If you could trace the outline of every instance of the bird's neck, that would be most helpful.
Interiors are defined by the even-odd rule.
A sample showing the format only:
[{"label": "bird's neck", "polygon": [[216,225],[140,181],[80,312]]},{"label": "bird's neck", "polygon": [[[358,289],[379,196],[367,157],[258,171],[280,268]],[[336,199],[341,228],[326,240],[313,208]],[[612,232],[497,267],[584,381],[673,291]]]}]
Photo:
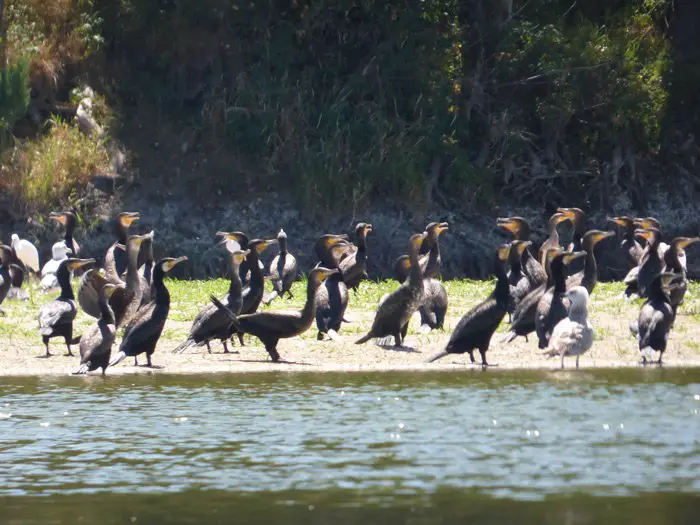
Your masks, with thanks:
[{"label": "bird's neck", "polygon": [[307,286],[307,295],[305,303],[301,313],[301,317],[302,321],[306,322],[310,322],[314,318],[316,310],[316,302],[315,300],[316,292],[319,286],[319,284],[309,279]]},{"label": "bird's neck", "polygon": [[170,301],[170,295],[168,290],[164,283],[164,273],[160,265],[157,265],[154,271],[153,276],[153,287],[155,291],[155,299],[156,305],[169,305]]},{"label": "bird's neck", "polygon": [[410,262],[411,264],[409,276],[409,281],[412,286],[415,286],[421,283],[423,278],[423,274],[418,259],[418,250],[412,247],[411,248],[409,255]]},{"label": "bird's neck", "polygon": [[566,280],[567,274],[565,265],[561,265],[552,270],[555,290],[556,293],[563,293],[566,289]]},{"label": "bird's neck", "polygon": [[70,281],[70,273],[64,265],[57,273],[57,278],[61,291],[59,298],[62,299],[73,300],[74,296]]},{"label": "bird's neck", "polygon": [[240,276],[240,269],[239,265],[234,262],[231,256],[231,274],[228,293],[240,295],[242,288],[242,282]]},{"label": "bird's neck", "polygon": [[496,258],[496,262],[495,271],[497,279],[496,287],[494,293],[497,301],[505,307],[506,307],[509,299],[510,287],[507,276],[503,264],[499,258]]},{"label": "bird's neck", "polygon": [[249,269],[251,273],[250,284],[259,287],[264,285],[264,275],[262,270],[260,267],[258,254],[252,251],[247,257],[247,261]]},{"label": "bird's neck", "polygon": [[140,280],[138,274],[138,263],[139,247],[133,244],[127,244],[127,255],[128,259],[127,264],[126,285],[132,290],[140,287]]},{"label": "bird's neck", "polygon": [[113,311],[109,305],[106,297],[101,294],[99,301],[99,307],[101,314],[101,319],[104,323],[113,325],[116,324],[114,315]]}]

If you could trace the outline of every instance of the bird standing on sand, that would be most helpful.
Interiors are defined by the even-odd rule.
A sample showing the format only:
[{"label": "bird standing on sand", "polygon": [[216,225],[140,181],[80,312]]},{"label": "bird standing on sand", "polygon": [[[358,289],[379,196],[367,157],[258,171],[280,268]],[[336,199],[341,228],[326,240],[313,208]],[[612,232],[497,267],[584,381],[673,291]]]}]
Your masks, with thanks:
[{"label": "bird standing on sand", "polygon": [[46,348],[46,357],[50,356],[49,345],[49,339],[56,337],[63,337],[68,350],[67,355],[72,356],[71,344],[77,344],[81,337],[73,338],[73,322],[77,314],[77,309],[70,281],[71,272],[94,263],[95,259],[84,259],[68,258],[61,263],[57,272],[57,276],[61,291],[57,299],[43,305],[40,309],[38,317],[40,333]]},{"label": "bird standing on sand", "polygon": [[475,363],[473,352],[477,348],[481,354],[482,366],[488,366],[486,355],[492,337],[507,312],[509,297],[509,284],[504,266],[509,256],[511,247],[507,245],[500,247],[497,251],[495,268],[497,277],[496,287],[489,297],[473,308],[462,317],[456,327],[445,349],[431,357],[427,362],[433,362],[449,354],[469,354],[471,363]]},{"label": "bird standing on sand", "polygon": [[[648,288],[648,298],[642,307],[636,325],[630,322],[630,330],[637,336],[639,343],[639,349],[642,356],[642,362],[645,366],[648,362],[662,364],[662,356],[666,349],[669,334],[674,321],[674,311],[669,297],[664,287],[670,284],[678,275],[666,271],[656,275]],[[647,359],[654,350],[660,353],[657,361]]]},{"label": "bird standing on sand", "polygon": [[418,261],[418,253],[422,243],[427,236],[426,232],[412,235],[409,241],[409,255],[411,264],[409,278],[401,284],[399,288],[390,294],[380,303],[370,330],[366,335],[357,340],[355,344],[362,344],[373,338],[383,338],[389,336],[394,336],[395,346],[401,347],[406,335],[409,321],[414,312],[420,307],[424,294],[423,274]]},{"label": "bird standing on sand", "polygon": [[101,316],[97,323],[82,334],[79,347],[81,357],[80,366],[73,375],[81,375],[102,368],[102,375],[105,375],[105,371],[108,366],[116,334],[116,327],[114,314],[108,303],[109,297],[118,288],[114,285],[107,282],[103,278],[100,291],[99,307],[101,311]]},{"label": "bird standing on sand", "polygon": [[268,278],[272,283],[273,290],[269,295],[264,298],[264,303],[269,304],[277,297],[282,297],[286,292],[291,300],[292,296],[291,287],[297,276],[297,263],[296,258],[287,250],[287,236],[283,229],[280,230],[277,237],[279,248],[279,254],[271,261],[268,272]]},{"label": "bird standing on sand", "polygon": [[257,337],[264,345],[266,350],[274,362],[280,362],[280,357],[276,347],[281,338],[289,338],[299,335],[307,330],[313,322],[315,314],[315,294],[321,283],[330,276],[340,272],[336,269],[313,268],[309,275],[307,285],[307,296],[303,309],[298,312],[279,312],[267,311],[237,316],[215,297],[211,295],[211,301],[226,314],[239,332],[248,333]]},{"label": "bird standing on sand", "polygon": [[110,362],[108,366],[114,366],[122,361],[125,357],[130,356],[135,358],[142,353],[146,353],[148,367],[153,367],[151,357],[159,340],[169,313],[170,303],[170,295],[163,281],[165,274],[170,271],[178,264],[188,259],[184,256],[177,258],[163,258],[156,263],[153,276],[153,284],[155,296],[154,301],[140,308],[127,325],[120,346],[120,350]]},{"label": "bird standing on sand", "polygon": [[561,368],[564,368],[564,356],[576,356],[576,368],[579,368],[579,357],[591,348],[594,337],[592,326],[588,320],[588,312],[587,308],[589,295],[587,289],[582,286],[576,286],[566,292],[566,296],[570,302],[567,317],[558,322],[554,328],[548,344],[547,351],[543,354],[549,357],[561,356]]}]

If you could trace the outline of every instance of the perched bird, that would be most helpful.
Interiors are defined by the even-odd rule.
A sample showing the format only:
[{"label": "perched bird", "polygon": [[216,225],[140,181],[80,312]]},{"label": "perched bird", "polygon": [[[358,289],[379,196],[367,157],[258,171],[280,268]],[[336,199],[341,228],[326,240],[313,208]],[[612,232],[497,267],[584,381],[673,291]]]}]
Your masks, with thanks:
[{"label": "perched bird", "polygon": [[6,245],[0,244],[0,314],[6,315],[2,308],[2,304],[8,295],[12,282],[12,278],[10,272],[10,262],[12,259],[12,248]]},{"label": "perched bird", "polygon": [[639,349],[642,356],[642,363],[647,365],[647,359],[653,351],[659,352],[658,364],[662,364],[662,357],[667,345],[669,333],[674,321],[674,312],[668,295],[664,289],[677,276],[672,273],[660,273],[655,276],[648,288],[648,297],[640,311],[636,326],[630,325],[632,332],[636,333],[639,343]]},{"label": "perched bird", "polygon": [[420,307],[424,294],[423,276],[418,259],[418,252],[423,241],[427,236],[426,232],[412,235],[409,241],[409,253],[411,265],[409,279],[405,281],[380,304],[377,311],[370,331],[364,336],[357,340],[355,344],[361,344],[373,338],[381,338],[393,335],[396,346],[401,346],[406,335],[409,321],[414,312]]},{"label": "perched bird", "polygon": [[275,312],[267,311],[237,316],[226,306],[215,297],[211,295],[211,301],[221,310],[225,312],[238,331],[256,336],[264,345],[266,350],[274,362],[280,361],[277,345],[280,339],[294,337],[306,331],[312,325],[315,315],[315,295],[322,282],[332,275],[338,273],[338,269],[314,268],[309,275],[307,285],[307,295],[305,304],[302,310],[298,312]]},{"label": "perched bird", "polygon": [[40,284],[40,286],[44,292],[48,291],[59,286],[56,273],[61,262],[66,259],[71,252],[71,249],[66,245],[64,241],[60,241],[53,244],[52,249],[52,259],[51,259],[45,263],[41,271],[42,278]]},{"label": "perched bird", "polygon": [[582,286],[575,286],[565,293],[569,303],[568,313],[566,317],[557,323],[551,335],[545,355],[549,357],[560,356],[562,370],[564,366],[564,356],[576,356],[576,368],[579,368],[579,357],[591,348],[594,337],[592,326],[588,320],[588,312],[587,308],[589,295],[587,289]]},{"label": "perched bird", "polygon": [[[419,255],[419,263],[425,279],[433,278],[438,275],[442,261],[439,243],[439,238],[441,234],[449,230],[449,224],[446,222],[431,222],[426,226],[425,230],[427,237],[422,246]],[[394,276],[399,282],[403,282],[408,278],[410,270],[410,260],[409,255],[403,255],[396,259],[394,266]]]},{"label": "perched bird", "polygon": [[639,242],[636,241],[635,232],[636,227],[633,220],[629,217],[625,216],[621,216],[617,217],[608,218],[608,221],[616,224],[620,227],[622,234],[622,240],[620,244],[620,247],[626,255],[629,266],[628,270],[637,266],[640,264],[643,251],[643,249]]},{"label": "perched bird", "polygon": [[506,245],[500,247],[497,251],[496,270],[497,282],[494,290],[489,297],[473,308],[461,318],[444,350],[431,357],[427,362],[433,362],[449,354],[469,354],[471,363],[475,363],[474,350],[479,350],[483,367],[488,366],[486,355],[492,337],[505,315],[507,310],[509,297],[509,285],[504,266],[511,250],[510,246]]},{"label": "perched bird", "polygon": [[420,331],[424,333],[443,328],[447,310],[449,304],[447,292],[444,286],[439,280],[432,278],[424,279],[424,297],[418,310],[420,315],[421,323]]},{"label": "perched bird", "polygon": [[560,242],[557,228],[559,224],[565,221],[570,220],[566,213],[557,212],[551,216],[548,222],[549,237],[544,241],[540,248],[539,255],[539,260],[543,267],[546,267],[545,255],[547,250],[550,248],[560,248]]},{"label": "perched bird", "polygon": [[567,248],[567,251],[577,252],[585,249],[583,246],[583,237],[586,231],[586,224],[585,213],[579,208],[560,208],[562,207],[556,209],[558,213],[562,213],[572,222],[574,229],[572,241]]},{"label": "perched bird", "polygon": [[146,352],[148,367],[152,367],[152,357],[168,316],[170,305],[170,295],[163,281],[164,275],[181,262],[186,261],[188,257],[177,258],[163,258],[156,263],[153,276],[153,285],[155,289],[155,297],[154,301],[140,308],[127,325],[118,353],[111,360],[108,366],[115,366],[128,356],[135,357]]},{"label": "perched bird", "polygon": [[35,273],[40,273],[39,255],[37,249],[31,242],[25,239],[20,239],[17,234],[12,234],[11,239],[11,248],[16,258],[23,266],[25,268]]},{"label": "perched bird", "polygon": [[297,263],[296,258],[287,250],[287,236],[282,228],[278,234],[277,239],[279,247],[279,254],[271,261],[268,272],[268,279],[272,281],[273,290],[264,300],[267,305],[277,297],[282,297],[286,292],[290,298],[293,298],[291,287],[297,276]]},{"label": "perched bird", "polygon": [[[346,234],[323,234],[316,242],[314,246],[314,251],[319,261],[317,267],[338,268],[341,258],[348,255],[353,252],[355,247],[351,244]],[[335,251],[332,249],[335,247],[341,247],[344,249]]]},{"label": "perched bird", "polygon": [[[224,353],[229,353],[226,341],[230,336],[230,321],[227,315],[210,303],[202,308],[195,318],[192,325],[187,339],[172,351],[175,353],[181,353],[189,347],[206,345],[209,353],[211,353],[210,342],[217,339],[221,341],[224,347]],[[251,250],[237,250],[230,254],[230,282],[228,292],[221,302],[227,306],[235,315],[239,315],[243,304],[242,287],[239,270],[241,265],[249,254]]]},{"label": "perched bird", "polygon": [[348,289],[357,289],[361,280],[366,277],[366,239],[368,234],[373,231],[372,224],[361,222],[356,225],[355,229],[357,240],[357,246],[349,245],[353,248],[345,251],[344,256],[341,256],[337,266]]},{"label": "perched bird", "polygon": [[598,230],[590,230],[584,234],[581,244],[583,253],[586,253],[584,267],[580,270],[571,274],[566,281],[566,288],[570,289],[576,286],[584,286],[590,295],[597,284],[598,272],[598,268],[595,253],[596,248],[600,242],[615,235],[615,232],[606,232]]},{"label": "perched bird", "polygon": [[572,262],[585,256],[586,252],[579,251],[574,253],[566,252],[560,252],[554,255],[550,263],[550,271],[552,278],[552,284],[538,301],[535,319],[535,330],[538,337],[538,346],[542,349],[547,347],[552,330],[560,320],[567,316],[567,312],[563,300],[566,289],[566,267]]},{"label": "perched bird", "polygon": [[338,340],[338,332],[341,326],[348,303],[349,295],[347,286],[343,280],[342,274],[339,272],[326,279],[318,289],[315,296],[316,308],[316,323],[318,331],[317,340],[323,340],[326,334],[332,340]]},{"label": "perched bird", "polygon": [[[248,252],[244,262],[249,269],[250,276],[248,284],[242,289],[242,299],[241,314],[251,314],[257,311],[262,301],[264,292],[264,277],[263,268],[260,262],[259,257],[268,247],[278,243],[276,239],[265,240],[259,239],[255,239],[245,242]],[[242,244],[232,244],[230,245],[226,242],[230,240],[236,241],[241,239],[239,232],[219,232],[219,236],[223,237],[222,243],[226,243],[227,251]],[[240,345],[244,344],[242,332],[237,331],[235,325],[229,324],[229,337],[237,333]]]},{"label": "perched bird", "polygon": [[[138,256],[141,244],[150,234],[145,235],[131,235],[127,241],[127,265],[126,282],[123,284],[117,284],[117,289],[112,294],[110,298],[109,303],[115,315],[116,324],[118,328],[128,325],[140,307],[143,291],[141,287],[141,282],[137,267]],[[79,293],[79,301],[81,306],[85,312],[96,317],[93,311],[88,311],[85,302],[81,301],[81,297]],[[94,309],[94,304],[90,306]]]},{"label": "perched bird", "polygon": [[81,337],[73,338],[73,322],[77,314],[77,310],[70,281],[71,272],[94,263],[95,259],[84,259],[68,258],[61,263],[56,273],[61,291],[57,299],[43,305],[40,309],[38,318],[39,330],[46,348],[46,357],[50,356],[49,345],[49,339],[56,337],[63,337],[68,350],[68,355],[72,357],[71,345],[79,342]]},{"label": "perched bird", "polygon": [[120,284],[122,280],[122,276],[125,272],[127,268],[127,255],[125,249],[127,243],[129,228],[136,221],[140,219],[140,214],[137,212],[121,212],[117,216],[114,222],[114,226],[116,235],[116,242],[109,247],[105,255],[104,266],[108,281],[114,284]]},{"label": "perched bird", "polygon": [[[547,274],[544,267],[538,259],[533,256],[529,247],[522,252],[521,261],[521,266],[524,273],[530,281],[530,290],[533,290],[543,284],[547,281]],[[497,226],[501,229],[511,234],[514,240],[526,242],[530,240],[531,229],[529,224],[524,218],[515,216],[516,217],[500,218],[497,219]]]},{"label": "perched bird", "polygon": [[635,230],[635,235],[646,240],[647,245],[644,251],[640,265],[630,270],[624,280],[626,286],[625,293],[628,297],[636,293],[641,297],[647,297],[647,289],[654,277],[663,270],[664,265],[662,257],[659,253],[659,247],[661,243],[661,235],[658,229],[653,228]]},{"label": "perched bird", "polygon": [[510,297],[509,301],[508,312],[510,321],[513,313],[517,307],[527,295],[534,288],[531,279],[524,273],[522,263],[523,255],[531,245],[531,241],[514,240],[511,244],[508,260],[510,271],[508,272],[509,290]]},{"label": "perched bird", "polygon": [[101,315],[97,323],[82,334],[79,347],[81,357],[80,366],[73,375],[81,375],[101,368],[103,376],[109,364],[112,349],[116,334],[116,327],[114,314],[108,303],[109,298],[117,287],[103,279],[101,286],[99,304]]},{"label": "perched bird", "polygon": [[80,253],[80,248],[74,237],[74,233],[77,223],[77,216],[71,211],[61,211],[59,212],[52,212],[49,216],[49,218],[56,221],[65,227],[64,243],[71,249],[73,257],[79,257]]},{"label": "perched bird", "polygon": [[688,287],[687,282],[687,273],[685,253],[685,249],[691,245],[700,242],[700,237],[676,237],[671,241],[669,249],[665,252],[664,257],[665,271],[675,274],[677,277],[669,288],[669,297],[675,314],[678,306],[682,304]]},{"label": "perched bird", "polygon": [[155,295],[155,290],[152,286],[152,279],[155,266],[155,261],[153,249],[153,243],[155,232],[151,231],[146,236],[139,249],[139,256],[137,260],[140,283],[142,291],[141,306],[146,305],[154,299]]},{"label": "perched bird", "polygon": [[[223,238],[220,243],[225,245],[226,248],[229,253],[239,250],[245,250],[249,249],[249,238],[245,233],[240,231],[228,232],[218,231],[215,236]],[[251,278],[251,271],[250,262],[247,258],[240,266],[239,271],[241,280],[244,286],[248,286]],[[257,258],[257,265],[260,269],[264,276],[264,264]]]},{"label": "perched bird", "polygon": [[542,297],[551,286],[553,286],[554,282],[550,269],[550,262],[555,255],[564,253],[561,248],[549,247],[545,253],[545,267],[547,268],[548,280],[527,294],[521,301],[515,309],[513,313],[511,327],[503,341],[508,344],[518,336],[524,336],[527,342],[529,334],[535,330],[535,319],[539,302]]}]

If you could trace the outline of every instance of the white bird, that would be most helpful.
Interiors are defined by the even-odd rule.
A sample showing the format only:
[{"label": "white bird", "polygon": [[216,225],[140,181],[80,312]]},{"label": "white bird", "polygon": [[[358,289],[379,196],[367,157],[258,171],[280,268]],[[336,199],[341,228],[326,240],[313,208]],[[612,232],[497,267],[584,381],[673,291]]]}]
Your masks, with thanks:
[{"label": "white bird", "polygon": [[56,273],[62,261],[68,258],[71,251],[63,241],[58,241],[52,247],[52,259],[46,262],[41,271],[42,278],[40,284],[42,290],[46,291],[59,286]]},{"label": "white bird", "polygon": [[587,308],[589,295],[585,287],[577,286],[566,292],[566,296],[570,302],[568,316],[560,321],[555,327],[552,333],[547,350],[544,354],[549,357],[561,356],[561,367],[564,368],[564,356],[576,356],[576,368],[579,368],[579,357],[591,348],[593,341],[593,329],[587,318],[588,314]]},{"label": "white bird", "polygon": [[17,234],[12,234],[11,239],[11,246],[17,258],[29,269],[38,274],[40,268],[38,251],[34,245],[29,241],[24,239],[20,239]]}]

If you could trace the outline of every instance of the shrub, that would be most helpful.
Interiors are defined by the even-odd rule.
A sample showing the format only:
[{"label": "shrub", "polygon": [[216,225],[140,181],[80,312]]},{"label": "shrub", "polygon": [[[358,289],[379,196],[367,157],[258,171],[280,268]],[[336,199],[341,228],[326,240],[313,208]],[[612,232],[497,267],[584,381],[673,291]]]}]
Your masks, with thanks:
[{"label": "shrub", "polygon": [[22,58],[18,63],[9,66],[3,70],[0,68],[0,131],[7,132],[12,129],[16,121],[23,117],[26,113],[30,98],[29,81],[29,69],[28,62]]},{"label": "shrub", "polygon": [[2,169],[8,173],[3,173],[0,184],[25,206],[38,211],[46,211],[53,208],[71,206],[81,190],[90,180],[92,175],[107,169],[109,165],[109,157],[103,141],[83,135],[75,126],[59,120],[51,120],[48,134],[20,145],[7,155]]}]

